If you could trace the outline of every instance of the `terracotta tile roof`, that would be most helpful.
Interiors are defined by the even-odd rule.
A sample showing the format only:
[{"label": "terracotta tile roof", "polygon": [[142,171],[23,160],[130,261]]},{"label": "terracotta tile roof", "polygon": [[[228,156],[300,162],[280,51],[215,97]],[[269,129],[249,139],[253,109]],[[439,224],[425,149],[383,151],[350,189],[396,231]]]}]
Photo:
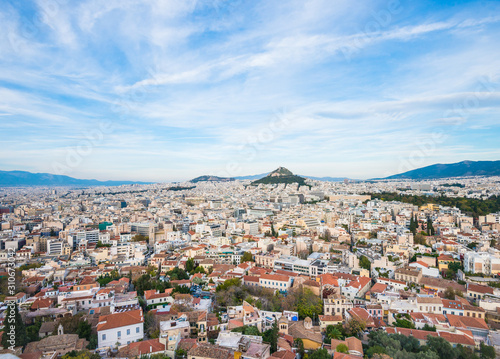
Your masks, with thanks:
[{"label": "terracotta tile roof", "polygon": [[416,263],[427,268],[430,266],[426,263],[422,261],[417,261],[414,263]]},{"label": "terracotta tile roof", "polygon": [[320,276],[320,280],[322,284],[323,285],[327,285],[337,287],[339,287],[338,280],[338,278],[337,277],[332,275],[333,274],[323,274],[321,275]]},{"label": "terracotta tile roof", "polygon": [[463,303],[459,301],[444,299],[442,299],[443,308],[450,309],[461,310],[465,309],[463,307]]},{"label": "terracotta tile roof", "polygon": [[365,322],[368,327],[374,325],[373,318],[369,312],[362,308],[350,308],[348,312],[351,316],[361,321]]},{"label": "terracotta tile roof", "polygon": [[173,288],[167,288],[164,293],[157,293],[157,291],[155,290],[150,290],[144,291],[144,296],[146,300],[156,299],[161,298],[170,297],[173,290]]},{"label": "terracotta tile roof", "polygon": [[33,303],[31,306],[32,311],[33,310],[45,308],[49,308],[52,306],[54,301],[52,299],[48,298],[37,298]]},{"label": "terracotta tile roof", "polygon": [[307,279],[309,280],[305,280],[302,284],[305,286],[308,286],[318,288],[322,285],[318,282],[313,280]]},{"label": "terracotta tile roof", "polygon": [[472,336],[465,335],[461,334],[453,333],[445,331],[439,331],[438,333],[440,337],[444,338],[446,340],[451,343],[465,345],[471,346],[475,346],[475,342]]},{"label": "terracotta tile roof", "polygon": [[283,350],[276,352],[271,355],[271,358],[288,359],[295,359],[296,357],[295,353],[294,353],[289,350]]},{"label": "terracotta tile roof", "polygon": [[319,319],[322,321],[327,322],[331,322],[331,321],[335,322],[339,322],[343,321],[343,316],[341,315],[319,315]]},{"label": "terracotta tile roof", "polygon": [[154,353],[162,352],[166,349],[164,344],[160,343],[159,339],[158,339],[145,340],[147,341],[134,342],[124,347],[119,350],[119,356],[130,357],[128,358],[134,357],[138,357],[142,355],[146,355]]},{"label": "terracotta tile roof", "polygon": [[370,292],[375,293],[380,293],[384,292],[387,288],[387,285],[385,284],[379,283],[375,283],[370,290]]},{"label": "terracotta tile roof", "polygon": [[131,325],[143,323],[144,319],[143,318],[142,309],[137,309],[139,310],[135,310],[117,313],[110,314],[99,318],[99,322],[97,326],[97,331],[106,330]]},{"label": "terracotta tile roof", "polygon": [[307,339],[314,342],[318,343],[322,343],[322,334],[313,330],[307,329],[305,329],[304,325],[304,321],[300,321],[296,322],[290,322],[289,325],[288,331],[291,336],[295,339],[299,338],[303,339]]},{"label": "terracotta tile roof", "polygon": [[285,282],[289,282],[290,278],[289,277],[285,275],[275,274],[262,274],[260,278],[264,280],[269,280]]},{"label": "terracotta tile roof", "polygon": [[230,350],[214,345],[206,344],[202,344],[196,347],[195,347],[188,351],[188,357],[199,357],[207,359],[228,359],[233,357],[233,356]]},{"label": "terracotta tile roof", "polygon": [[464,316],[462,316],[447,314],[447,318],[451,326],[458,328],[463,328],[465,329],[472,328],[488,330],[489,328],[484,319]]},{"label": "terracotta tile roof", "polygon": [[487,294],[492,294],[494,293],[493,288],[486,286],[470,283],[468,283],[467,285],[467,289],[468,293],[470,291],[478,293]]},{"label": "terracotta tile roof", "polygon": [[185,338],[180,340],[178,345],[178,349],[184,349],[182,350],[188,351],[197,346],[197,339]]}]

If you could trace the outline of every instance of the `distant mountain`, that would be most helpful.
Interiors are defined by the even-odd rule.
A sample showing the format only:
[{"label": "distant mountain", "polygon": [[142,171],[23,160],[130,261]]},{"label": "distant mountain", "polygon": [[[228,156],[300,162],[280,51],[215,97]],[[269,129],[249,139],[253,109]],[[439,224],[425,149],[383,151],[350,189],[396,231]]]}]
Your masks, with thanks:
[{"label": "distant mountain", "polygon": [[268,175],[270,173],[261,173],[263,174],[252,175],[242,176],[234,177],[234,179],[239,180],[253,180],[260,179]]},{"label": "distant mountain", "polygon": [[345,177],[316,177],[300,175],[303,177],[306,177],[310,179],[315,180],[329,182],[342,182],[346,179],[348,179],[350,181],[352,181],[352,179],[349,179]]},{"label": "distant mountain", "polygon": [[149,184],[152,182],[117,181],[100,181],[93,179],[78,179],[63,175],[57,175],[46,173],[33,173],[25,171],[0,171],[0,186],[7,187],[36,186],[76,186],[80,187],[95,186],[114,186],[134,184]]},{"label": "distant mountain", "polygon": [[260,179],[253,181],[251,185],[264,184],[279,184],[283,183],[288,184],[293,183],[297,183],[300,185],[305,185],[305,178],[298,176],[294,175],[291,171],[283,167],[279,167],[279,168]]},{"label": "distant mountain", "polygon": [[236,180],[234,178],[222,177],[206,175],[205,175],[194,178],[194,179],[188,181],[193,183],[204,182],[228,182]]},{"label": "distant mountain", "polygon": [[382,179],[433,179],[455,177],[478,176],[500,176],[500,161],[463,161],[458,163],[448,164],[436,164],[424,167],[399,174],[393,175]]}]

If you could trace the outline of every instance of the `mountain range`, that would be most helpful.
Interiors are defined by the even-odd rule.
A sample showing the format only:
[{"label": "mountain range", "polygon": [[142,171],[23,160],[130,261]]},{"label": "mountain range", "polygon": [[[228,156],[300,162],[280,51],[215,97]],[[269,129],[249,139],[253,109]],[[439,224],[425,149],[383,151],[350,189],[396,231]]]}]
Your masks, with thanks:
[{"label": "mountain range", "polygon": [[57,175],[46,173],[33,173],[25,171],[0,171],[0,186],[6,187],[39,186],[76,186],[80,187],[95,186],[114,186],[136,184],[149,184],[153,182],[120,181],[101,181],[93,179],[78,179],[63,175]]},{"label": "mountain range", "polygon": [[[458,177],[483,176],[500,176],[500,161],[463,161],[458,163],[446,164],[435,164],[383,178],[377,178],[372,180],[411,179],[416,180]],[[101,181],[93,179],[79,179],[63,175],[57,175],[46,173],[33,173],[25,171],[0,171],[0,186],[6,187],[25,186],[75,186],[79,187],[96,186],[114,186],[136,184],[150,184],[154,182],[123,181]],[[337,182],[343,181],[346,177],[318,177],[295,175],[284,167],[280,167],[272,172],[246,176],[240,176],[232,178],[207,175],[198,177],[190,181],[194,183],[205,181],[218,181],[225,182],[237,180],[253,180],[255,184],[262,183],[302,183],[306,177],[315,180]],[[264,179],[264,181],[257,182]]]},{"label": "mountain range", "polygon": [[500,161],[463,161],[458,163],[446,164],[436,164],[424,167],[398,174],[381,179],[411,179],[415,180],[428,179],[434,179],[456,177],[485,176],[500,176]]}]

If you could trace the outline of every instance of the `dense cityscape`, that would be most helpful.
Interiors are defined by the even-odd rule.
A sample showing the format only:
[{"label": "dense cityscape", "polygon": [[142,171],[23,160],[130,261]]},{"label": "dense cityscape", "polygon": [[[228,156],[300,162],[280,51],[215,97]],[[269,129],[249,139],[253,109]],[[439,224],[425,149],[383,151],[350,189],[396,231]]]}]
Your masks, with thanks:
[{"label": "dense cityscape", "polygon": [[[305,178],[304,185],[293,183],[268,184],[250,180],[185,182],[181,183],[78,188],[10,187],[0,188],[2,309],[4,324],[9,320],[7,303],[16,303],[15,322],[18,333],[11,344],[9,334],[3,331],[2,346],[15,351],[20,358],[90,357],[219,358],[422,358],[494,358],[500,349],[500,250],[500,210],[485,214],[468,202],[485,201],[500,195],[500,177],[485,177],[417,181],[403,180],[322,182]],[[420,206],[383,197],[420,198],[425,202]],[[450,207],[436,203],[460,198],[459,205]],[[288,170],[280,168],[265,178],[278,178]]]},{"label": "dense cityscape", "polygon": [[500,0],[421,1],[385,0],[0,0],[0,359],[500,359]]}]

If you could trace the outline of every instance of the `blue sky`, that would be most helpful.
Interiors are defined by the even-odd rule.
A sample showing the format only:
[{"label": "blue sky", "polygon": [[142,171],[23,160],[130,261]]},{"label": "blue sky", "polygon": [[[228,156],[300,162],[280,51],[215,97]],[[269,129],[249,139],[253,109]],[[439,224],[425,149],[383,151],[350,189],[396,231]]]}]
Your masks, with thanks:
[{"label": "blue sky", "polygon": [[162,181],[182,180],[203,174],[230,176],[264,173],[282,165],[302,175],[365,178],[384,176],[439,162],[447,163],[465,160],[500,160],[500,45],[500,3],[484,1],[348,1],[316,0],[303,1],[181,0],[143,1],[115,0],[74,1],[70,0],[0,1],[0,169],[58,173],[80,178]]}]

